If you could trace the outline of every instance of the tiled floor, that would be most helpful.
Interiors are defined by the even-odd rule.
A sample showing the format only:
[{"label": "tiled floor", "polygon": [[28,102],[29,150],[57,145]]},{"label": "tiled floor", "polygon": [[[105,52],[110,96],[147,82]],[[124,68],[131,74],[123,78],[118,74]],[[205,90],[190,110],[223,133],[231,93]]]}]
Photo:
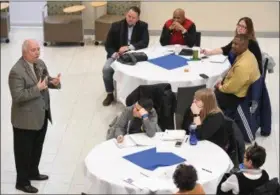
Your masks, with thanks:
[{"label": "tiled floor", "polygon": [[[97,144],[103,141],[109,122],[123,107],[119,104],[107,107],[102,107],[102,101],[105,96],[102,78],[102,67],[105,61],[106,54],[103,46],[88,45],[84,47],[77,46],[41,47],[41,57],[46,63],[50,72],[54,75],[58,73],[62,73],[63,88],[59,91],[51,91],[51,104],[54,123],[49,126],[41,162],[40,167],[42,173],[46,173],[50,175],[49,181],[41,182],[31,182],[38,188],[40,193],[50,193],[54,194],[65,193],[77,194],[81,192],[88,183],[83,174],[83,161],[89,151]],[[13,154],[13,150],[12,127],[10,121],[10,112],[11,100],[8,85],[8,74],[10,69],[21,55],[21,45],[24,39],[31,38],[38,39],[42,45],[43,41],[41,28],[24,28],[22,29],[12,29],[10,37],[11,42],[8,44],[1,44],[1,159],[1,194],[14,193],[22,193],[14,189],[16,175]],[[274,74],[267,74],[267,84],[269,91],[272,104],[273,114],[273,128],[271,136],[267,138],[259,137],[257,139],[258,143],[266,148],[268,155],[264,167],[269,173],[271,177],[279,176],[279,60],[279,39],[267,39],[259,38],[259,43],[262,49],[272,55],[277,63]],[[212,48],[221,46],[229,42],[231,38],[202,37],[202,47]],[[158,43],[158,37],[151,37],[150,45]]]}]

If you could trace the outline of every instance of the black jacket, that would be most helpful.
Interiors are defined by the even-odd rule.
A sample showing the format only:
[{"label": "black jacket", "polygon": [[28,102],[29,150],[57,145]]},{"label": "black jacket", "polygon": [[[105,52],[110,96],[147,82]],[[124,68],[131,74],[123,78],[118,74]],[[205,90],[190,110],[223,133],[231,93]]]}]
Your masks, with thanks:
[{"label": "black jacket", "polygon": [[[126,20],[126,19],[113,23],[108,33],[107,38],[105,45],[105,48],[107,52],[107,58],[111,57],[113,53],[118,52],[119,48],[123,46],[127,46],[128,44],[128,39],[127,41],[128,33],[128,26]],[[136,50],[141,49],[148,47],[149,41],[149,39],[148,24],[142,21],[138,21],[135,25],[131,36],[131,45],[133,45],[134,46]]]},{"label": "black jacket", "polygon": [[[188,30],[188,32],[183,35],[185,45],[187,45],[189,47],[193,47],[195,45],[196,39],[196,27],[194,23],[193,23]],[[160,39],[160,42],[162,46],[170,45],[170,40],[172,32],[164,25],[164,27],[163,27]]]},{"label": "black jacket", "polygon": [[148,98],[152,99],[154,103],[154,107],[157,112],[158,116],[158,124],[163,132],[167,129],[174,129],[174,114],[176,106],[176,97],[174,93],[172,92],[170,84],[156,84],[154,85],[141,85],[132,92],[126,99],[126,105],[129,106],[133,105],[137,101],[142,98]]}]

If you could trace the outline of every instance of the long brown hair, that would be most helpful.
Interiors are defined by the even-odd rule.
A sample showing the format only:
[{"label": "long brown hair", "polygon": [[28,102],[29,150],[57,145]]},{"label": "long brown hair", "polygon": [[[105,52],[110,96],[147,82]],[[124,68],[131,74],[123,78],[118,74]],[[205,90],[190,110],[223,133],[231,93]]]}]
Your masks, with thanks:
[{"label": "long brown hair", "polygon": [[[248,17],[244,17],[240,18],[237,24],[238,25],[240,21],[242,21],[243,20],[246,24],[246,33],[247,31],[246,35],[250,38],[249,39],[256,41],[256,39],[254,27],[252,19]],[[235,31],[235,34],[237,34],[237,28]]]},{"label": "long brown hair", "polygon": [[221,109],[218,106],[215,94],[213,90],[208,88],[205,88],[198,90],[195,92],[194,99],[202,101],[204,105],[202,111],[201,109],[200,116],[202,122],[208,114],[212,113],[216,113],[220,112],[222,113]]}]

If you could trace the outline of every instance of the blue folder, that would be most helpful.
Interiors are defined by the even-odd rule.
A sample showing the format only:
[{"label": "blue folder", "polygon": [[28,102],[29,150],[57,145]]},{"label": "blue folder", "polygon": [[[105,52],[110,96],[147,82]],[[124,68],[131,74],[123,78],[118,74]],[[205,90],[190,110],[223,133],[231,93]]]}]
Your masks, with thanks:
[{"label": "blue folder", "polygon": [[185,159],[178,156],[172,153],[158,153],[156,152],[156,148],[151,148],[153,149],[150,149],[139,152],[125,156],[123,158],[145,169],[153,171],[154,170],[159,167],[168,166],[169,166],[181,163],[185,161]]},{"label": "blue folder", "polygon": [[169,70],[171,70],[188,65],[187,61],[189,60],[185,58],[174,54],[169,54],[171,55],[168,55],[156,58],[149,60],[147,60],[151,63],[166,69]]}]

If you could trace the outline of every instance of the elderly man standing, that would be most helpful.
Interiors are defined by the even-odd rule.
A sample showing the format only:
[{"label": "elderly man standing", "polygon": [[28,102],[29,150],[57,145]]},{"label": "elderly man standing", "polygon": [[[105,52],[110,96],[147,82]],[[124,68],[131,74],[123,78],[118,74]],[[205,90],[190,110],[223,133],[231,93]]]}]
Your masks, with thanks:
[{"label": "elderly man standing", "polygon": [[168,20],[164,25],[160,39],[160,42],[162,46],[169,45],[176,45],[174,44],[186,45],[189,47],[193,47],[195,43],[196,39],[196,28],[195,23],[185,17],[185,13],[183,9],[176,9],[173,13],[173,18]]},{"label": "elderly man standing", "polygon": [[44,62],[39,58],[40,54],[40,45],[34,40],[25,40],[22,46],[22,56],[11,69],[9,76],[9,86],[12,98],[11,121],[13,126],[14,142],[14,151],[17,174],[16,185],[16,189],[29,193],[37,193],[39,190],[31,185],[30,180],[47,180],[49,176],[40,174],[38,167],[42,153],[43,145],[48,125],[48,120],[52,121],[51,117],[50,98],[48,88],[54,88],[58,89],[61,87],[60,80],[60,73],[57,77],[53,78],[49,76],[47,68]]}]

